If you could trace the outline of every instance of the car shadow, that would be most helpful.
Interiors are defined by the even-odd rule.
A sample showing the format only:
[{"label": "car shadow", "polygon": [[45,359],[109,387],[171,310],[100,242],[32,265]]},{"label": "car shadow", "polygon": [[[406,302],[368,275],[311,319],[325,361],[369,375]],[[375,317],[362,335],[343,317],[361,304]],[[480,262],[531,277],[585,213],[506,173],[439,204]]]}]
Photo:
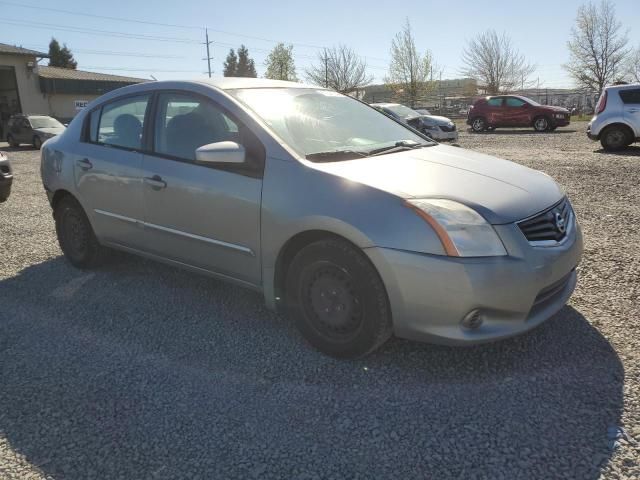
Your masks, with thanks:
[{"label": "car shadow", "polygon": [[563,134],[576,133],[578,130],[570,129],[562,129],[561,127],[556,130],[549,132],[537,132],[532,129],[503,129],[499,128],[495,130],[491,131],[486,131],[479,133],[474,132],[470,127],[466,131],[471,134],[478,135],[550,135]]},{"label": "car shadow", "polygon": [[265,308],[261,294],[119,253],[102,269],[79,272],[60,257],[24,269],[16,276],[0,281],[0,437],[37,469],[54,478],[250,478],[256,472],[245,470],[248,459],[264,462],[266,475],[273,465],[322,476],[327,464],[339,464],[345,477],[381,478],[468,477],[459,467],[470,454],[475,460],[474,476],[511,478],[568,476],[595,480],[612,454],[611,429],[619,426],[623,403],[623,367],[613,347],[578,310],[568,307],[527,335],[491,344],[465,348],[450,348],[394,339],[369,357],[349,362],[325,357],[306,345],[289,321]]},{"label": "car shadow", "polygon": [[640,156],[640,146],[636,145],[632,145],[618,151],[607,151],[603,149],[599,149],[594,151],[594,153],[602,154],[606,155],[623,156]]}]

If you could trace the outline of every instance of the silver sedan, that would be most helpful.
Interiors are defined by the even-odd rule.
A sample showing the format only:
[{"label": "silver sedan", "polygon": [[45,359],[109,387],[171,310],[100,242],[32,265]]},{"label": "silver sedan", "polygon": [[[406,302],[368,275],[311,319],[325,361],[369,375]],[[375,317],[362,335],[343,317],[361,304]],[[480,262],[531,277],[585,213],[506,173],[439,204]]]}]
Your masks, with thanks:
[{"label": "silver sedan", "polygon": [[328,354],[344,357],[364,356],[384,343],[392,334],[409,339],[450,344],[473,344],[516,335],[537,326],[564,306],[576,286],[576,269],[582,253],[582,236],[570,203],[560,187],[546,174],[500,159],[437,143],[355,99],[321,88],[280,81],[232,78],[220,81],[152,82],[121,88],[94,101],[76,117],[65,132],[43,144],[41,177],[53,210],[60,247],[70,262],[80,268],[91,268],[103,260],[109,247],[123,250],[233,282],[263,292],[267,305],[287,312],[311,345]]}]

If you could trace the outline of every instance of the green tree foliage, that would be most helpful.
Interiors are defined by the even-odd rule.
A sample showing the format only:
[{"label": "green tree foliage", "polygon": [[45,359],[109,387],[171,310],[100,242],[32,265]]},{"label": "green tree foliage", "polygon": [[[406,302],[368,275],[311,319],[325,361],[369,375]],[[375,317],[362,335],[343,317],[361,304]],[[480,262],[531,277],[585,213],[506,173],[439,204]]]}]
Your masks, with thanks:
[{"label": "green tree foliage", "polygon": [[285,43],[278,43],[270,52],[265,62],[266,69],[265,77],[269,79],[291,81],[297,81],[296,71],[293,56],[293,45],[285,46]]},{"label": "green tree foliage", "polygon": [[247,48],[242,44],[238,50],[238,62],[235,77],[249,77],[256,78],[257,76],[254,60],[249,57],[249,53]]},{"label": "green tree foliage", "polygon": [[69,48],[65,44],[61,47],[58,41],[54,38],[52,38],[49,47],[49,66],[71,69],[77,69],[77,62],[73,57],[73,55]]},{"label": "green tree foliage", "polygon": [[232,77],[236,76],[238,65],[238,58],[234,50],[231,48],[228,54],[224,63],[224,68],[223,73],[224,77]]}]

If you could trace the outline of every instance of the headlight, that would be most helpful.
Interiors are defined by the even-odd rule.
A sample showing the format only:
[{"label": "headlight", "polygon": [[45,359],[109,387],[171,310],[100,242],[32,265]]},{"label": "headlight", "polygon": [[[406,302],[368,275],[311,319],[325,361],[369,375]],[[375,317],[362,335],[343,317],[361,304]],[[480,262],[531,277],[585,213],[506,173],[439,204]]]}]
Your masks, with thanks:
[{"label": "headlight", "polygon": [[460,203],[451,200],[441,199],[412,199],[407,201],[407,205],[413,209],[416,213],[432,227],[440,239],[447,255],[451,256],[470,257],[499,256],[508,255],[500,239],[492,226],[476,211]]}]

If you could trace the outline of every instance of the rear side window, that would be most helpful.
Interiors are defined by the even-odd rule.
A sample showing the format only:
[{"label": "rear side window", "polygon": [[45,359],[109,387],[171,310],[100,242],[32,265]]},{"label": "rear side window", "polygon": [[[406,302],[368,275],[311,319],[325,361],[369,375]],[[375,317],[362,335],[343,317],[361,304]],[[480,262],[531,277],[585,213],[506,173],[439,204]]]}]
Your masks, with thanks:
[{"label": "rear side window", "polygon": [[[141,149],[142,145],[142,136],[145,118],[145,114],[149,101],[149,95],[130,97],[107,104],[102,107],[97,129],[97,143],[132,149]],[[93,122],[94,118],[92,113],[90,132],[94,130]]]},{"label": "rear side window", "polygon": [[495,106],[493,107],[499,106],[497,107],[502,106],[503,99],[501,98],[492,98],[486,101],[489,106]]},{"label": "rear side window", "polygon": [[525,103],[525,102],[519,99],[511,97],[510,97],[506,99],[506,105],[509,107],[522,107]]},{"label": "rear side window", "polygon": [[640,104],[640,89],[629,89],[627,90],[621,90],[619,93],[620,97],[625,104]]}]

